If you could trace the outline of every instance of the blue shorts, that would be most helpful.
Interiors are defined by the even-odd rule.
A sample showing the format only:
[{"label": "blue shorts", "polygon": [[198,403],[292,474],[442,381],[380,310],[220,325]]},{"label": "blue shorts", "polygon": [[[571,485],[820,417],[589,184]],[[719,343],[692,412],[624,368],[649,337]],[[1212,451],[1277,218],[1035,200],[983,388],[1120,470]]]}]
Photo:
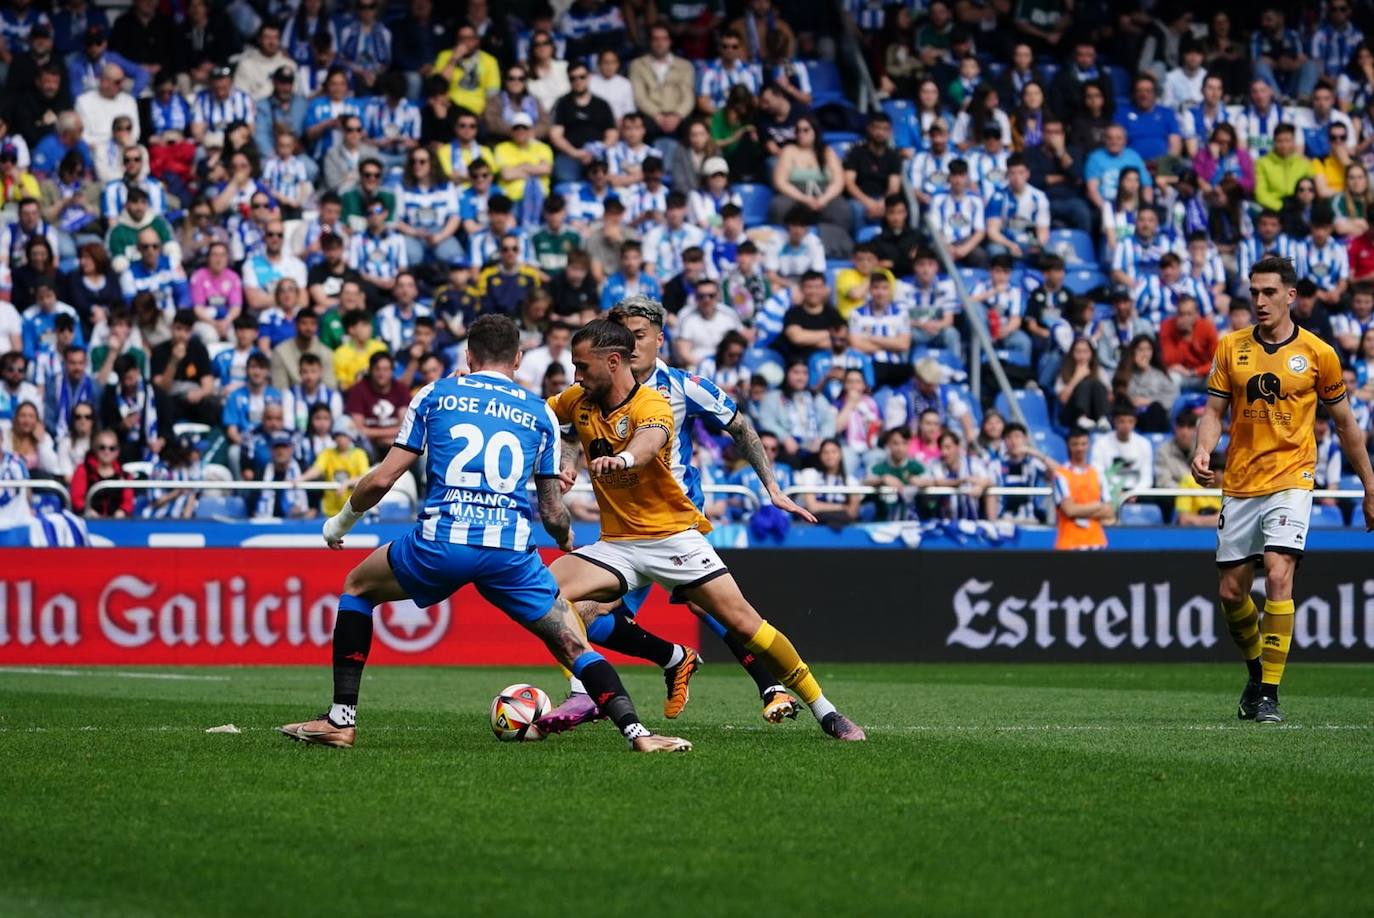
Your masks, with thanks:
[{"label": "blue shorts", "polygon": [[630,617],[634,617],[647,599],[648,594],[652,587],[652,584],[647,584],[625,594],[622,598],[622,604],[626,612]]},{"label": "blue shorts", "polygon": [[388,560],[396,580],[418,607],[427,607],[442,601],[471,582],[483,597],[516,621],[529,623],[544,617],[554,605],[558,592],[556,582],[535,551],[522,552],[432,541],[422,538],[417,528],[404,537],[391,543],[388,549]]}]

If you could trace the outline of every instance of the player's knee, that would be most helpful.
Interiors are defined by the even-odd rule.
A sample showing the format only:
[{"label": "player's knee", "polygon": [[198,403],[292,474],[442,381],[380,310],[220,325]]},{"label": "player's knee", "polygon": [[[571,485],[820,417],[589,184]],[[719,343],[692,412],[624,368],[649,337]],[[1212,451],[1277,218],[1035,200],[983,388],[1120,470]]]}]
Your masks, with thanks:
[{"label": "player's knee", "polygon": [[1219,589],[1219,596],[1224,603],[1234,606],[1242,604],[1248,595],[1248,590],[1233,580],[1224,577],[1220,582]]}]

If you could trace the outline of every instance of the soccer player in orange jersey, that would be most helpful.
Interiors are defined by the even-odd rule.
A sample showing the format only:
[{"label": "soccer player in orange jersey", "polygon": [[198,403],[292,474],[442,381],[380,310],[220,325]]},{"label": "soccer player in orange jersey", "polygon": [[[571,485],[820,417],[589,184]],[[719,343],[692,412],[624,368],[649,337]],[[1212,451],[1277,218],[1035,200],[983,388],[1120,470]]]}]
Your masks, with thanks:
[{"label": "soccer player in orange jersey", "polygon": [[602,520],[601,540],[560,557],[550,567],[564,598],[575,603],[585,600],[612,601],[645,584],[656,581],[678,599],[694,602],[733,633],[786,687],[808,705],[826,734],[845,741],[865,740],[864,731],[835,709],[787,637],[758,615],[704,535],[711,527],[671,471],[674,416],[668,402],[656,389],[637,384],[630,365],[636,342],[628,328],[608,320],[593,320],[574,336],[572,357],[578,383],[548,401],[559,423],[572,426],[583,446]]},{"label": "soccer player in orange jersey", "polygon": [[[1292,638],[1294,617],[1293,576],[1305,548],[1315,475],[1315,418],[1318,401],[1325,406],[1338,433],[1341,447],[1364,488],[1363,514],[1367,530],[1374,530],[1374,478],[1362,431],[1350,407],[1338,357],[1330,345],[1294,323],[1289,310],[1296,296],[1296,272],[1289,258],[1267,256],[1251,268],[1249,285],[1256,324],[1221,337],[1207,384],[1208,400],[1198,428],[1192,463],[1193,477],[1204,487],[1213,486],[1218,476],[1210,469],[1210,455],[1219,442],[1225,411],[1231,409],[1230,444],[1222,480],[1223,506],[1217,525],[1220,596],[1230,632],[1246,660],[1250,678],[1239,701],[1238,718],[1266,723],[1283,722],[1277,695]],[[1266,595],[1262,621],[1250,593],[1256,566],[1265,567]]]}]

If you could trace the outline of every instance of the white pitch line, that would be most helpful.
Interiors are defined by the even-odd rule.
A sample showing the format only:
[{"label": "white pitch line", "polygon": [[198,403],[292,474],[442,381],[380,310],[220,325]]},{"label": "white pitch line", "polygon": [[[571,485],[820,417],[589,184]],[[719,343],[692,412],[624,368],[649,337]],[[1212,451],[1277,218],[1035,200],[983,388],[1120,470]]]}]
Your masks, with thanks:
[{"label": "white pitch line", "polygon": [[[1136,728],[1085,724],[1069,725],[988,725],[984,726],[888,725],[865,725],[865,729],[879,733],[1062,733],[1113,732]],[[1263,726],[1248,724],[1161,724],[1152,728],[1159,731],[1206,732],[1232,732],[1249,731],[1261,733],[1281,731],[1374,731],[1374,725],[1346,724],[1288,724]],[[138,727],[108,727],[87,725],[78,727],[0,727],[0,733],[95,732],[145,733],[206,732],[202,725],[157,725]],[[453,732],[453,727],[416,725],[410,726],[393,724],[369,727],[366,733],[413,732]],[[781,733],[776,726],[719,724],[713,728],[724,732]],[[276,727],[244,726],[240,730],[245,733],[259,731],[276,732]],[[698,729],[711,730],[710,725]]]},{"label": "white pitch line", "polygon": [[229,681],[229,677],[225,676],[173,673],[161,673],[111,670],[79,670],[36,667],[0,666],[0,673],[58,676],[67,677],[109,676],[123,678],[181,681],[205,681],[222,682]]}]

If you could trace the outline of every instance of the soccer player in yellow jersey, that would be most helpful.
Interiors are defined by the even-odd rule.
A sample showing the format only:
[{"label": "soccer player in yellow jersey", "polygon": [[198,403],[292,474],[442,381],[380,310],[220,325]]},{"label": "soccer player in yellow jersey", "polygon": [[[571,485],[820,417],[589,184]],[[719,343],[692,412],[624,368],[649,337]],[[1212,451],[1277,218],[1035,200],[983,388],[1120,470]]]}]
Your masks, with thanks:
[{"label": "soccer player in yellow jersey", "polygon": [[[1250,290],[1256,325],[1229,333],[1220,340],[1207,384],[1208,400],[1199,424],[1191,466],[1196,481],[1210,488],[1218,476],[1210,468],[1210,455],[1219,442],[1224,414],[1231,409],[1230,444],[1222,480],[1223,504],[1217,527],[1220,596],[1230,632],[1246,660],[1250,678],[1239,701],[1238,718],[1265,723],[1282,723],[1278,692],[1292,638],[1294,617],[1293,578],[1304,549],[1311,509],[1315,467],[1315,418],[1318,401],[1326,406],[1345,454],[1364,488],[1363,513],[1367,530],[1374,529],[1374,478],[1363,434],[1349,404],[1339,359],[1329,344],[1293,323],[1289,310],[1296,296],[1296,271],[1288,258],[1266,256],[1250,269]],[[1250,593],[1256,565],[1264,564],[1266,596],[1262,621]]]},{"label": "soccer player in yellow jersey", "polygon": [[649,582],[657,582],[677,598],[695,603],[720,622],[774,672],[781,682],[808,705],[827,734],[840,740],[863,741],[866,734],[831,704],[789,640],[756,613],[703,533],[712,528],[671,473],[671,448],[674,420],[668,401],[654,389],[637,384],[630,365],[636,342],[629,329],[608,320],[593,320],[574,335],[572,356],[577,384],[548,401],[559,423],[572,425],[585,452],[602,521],[601,540],[561,557],[550,566],[563,596],[572,603],[585,600],[612,601]]}]

